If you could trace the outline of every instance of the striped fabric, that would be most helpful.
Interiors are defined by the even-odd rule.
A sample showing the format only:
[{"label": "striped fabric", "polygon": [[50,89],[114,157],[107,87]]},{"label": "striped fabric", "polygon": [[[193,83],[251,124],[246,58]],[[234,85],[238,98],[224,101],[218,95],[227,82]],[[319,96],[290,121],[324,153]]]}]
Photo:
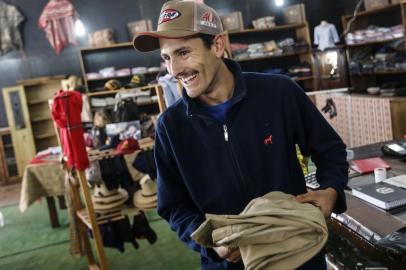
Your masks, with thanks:
[{"label": "striped fabric", "polygon": [[45,32],[47,38],[54,49],[58,55],[59,55],[63,48],[69,44],[78,45],[75,34],[74,29],[75,22],[78,17],[78,14],[72,4],[69,0],[50,0],[48,4],[45,7],[41,15],[38,22],[39,27]]}]

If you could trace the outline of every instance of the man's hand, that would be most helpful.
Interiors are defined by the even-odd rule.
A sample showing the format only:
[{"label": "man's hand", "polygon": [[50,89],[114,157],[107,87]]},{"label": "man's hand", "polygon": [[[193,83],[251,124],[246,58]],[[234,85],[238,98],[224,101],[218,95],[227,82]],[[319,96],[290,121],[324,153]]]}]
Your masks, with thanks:
[{"label": "man's hand", "polygon": [[324,190],[310,191],[307,193],[299,195],[296,196],[296,200],[302,203],[310,203],[320,208],[321,211],[326,218],[330,216],[335,206],[337,198],[337,192],[332,188],[328,188]]},{"label": "man's hand", "polygon": [[239,248],[234,248],[223,246],[219,246],[221,247],[213,247],[213,248],[219,256],[220,258],[225,259],[230,262],[236,263],[236,262],[240,261],[241,257],[240,251]]}]

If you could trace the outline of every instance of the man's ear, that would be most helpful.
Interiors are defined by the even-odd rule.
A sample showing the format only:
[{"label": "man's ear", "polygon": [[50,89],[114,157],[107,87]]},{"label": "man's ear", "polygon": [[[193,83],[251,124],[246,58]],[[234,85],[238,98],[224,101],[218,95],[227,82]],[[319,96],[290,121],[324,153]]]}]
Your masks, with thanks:
[{"label": "man's ear", "polygon": [[226,39],[224,35],[225,34],[219,34],[214,37],[213,42],[212,49],[214,50],[216,57],[221,58],[223,57],[225,51],[226,45]]}]

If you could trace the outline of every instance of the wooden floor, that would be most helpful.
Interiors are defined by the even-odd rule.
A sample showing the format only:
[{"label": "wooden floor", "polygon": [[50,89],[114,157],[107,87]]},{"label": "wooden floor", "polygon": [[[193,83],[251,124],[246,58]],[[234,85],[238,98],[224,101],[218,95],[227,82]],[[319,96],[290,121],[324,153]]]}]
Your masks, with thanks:
[{"label": "wooden floor", "polygon": [[1,207],[18,204],[20,195],[21,185],[22,184],[11,184],[13,185],[0,186],[0,207]]}]

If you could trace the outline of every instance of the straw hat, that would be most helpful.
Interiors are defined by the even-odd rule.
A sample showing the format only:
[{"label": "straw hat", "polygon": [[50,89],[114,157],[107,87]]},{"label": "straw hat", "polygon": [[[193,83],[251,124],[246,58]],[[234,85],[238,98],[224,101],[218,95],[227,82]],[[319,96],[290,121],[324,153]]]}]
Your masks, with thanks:
[{"label": "straw hat", "polygon": [[92,197],[92,200],[94,204],[94,208],[97,209],[110,209],[118,206],[123,204],[128,198],[129,196],[125,189],[120,189],[122,188],[116,189],[108,190],[104,183],[100,183],[100,184],[95,185],[95,188],[94,193]]},{"label": "straw hat", "polygon": [[145,175],[140,181],[141,188],[142,189],[137,191],[134,195],[133,200],[134,205],[138,208],[143,209],[155,208],[156,207],[157,199],[156,183],[148,176],[150,175]]}]

